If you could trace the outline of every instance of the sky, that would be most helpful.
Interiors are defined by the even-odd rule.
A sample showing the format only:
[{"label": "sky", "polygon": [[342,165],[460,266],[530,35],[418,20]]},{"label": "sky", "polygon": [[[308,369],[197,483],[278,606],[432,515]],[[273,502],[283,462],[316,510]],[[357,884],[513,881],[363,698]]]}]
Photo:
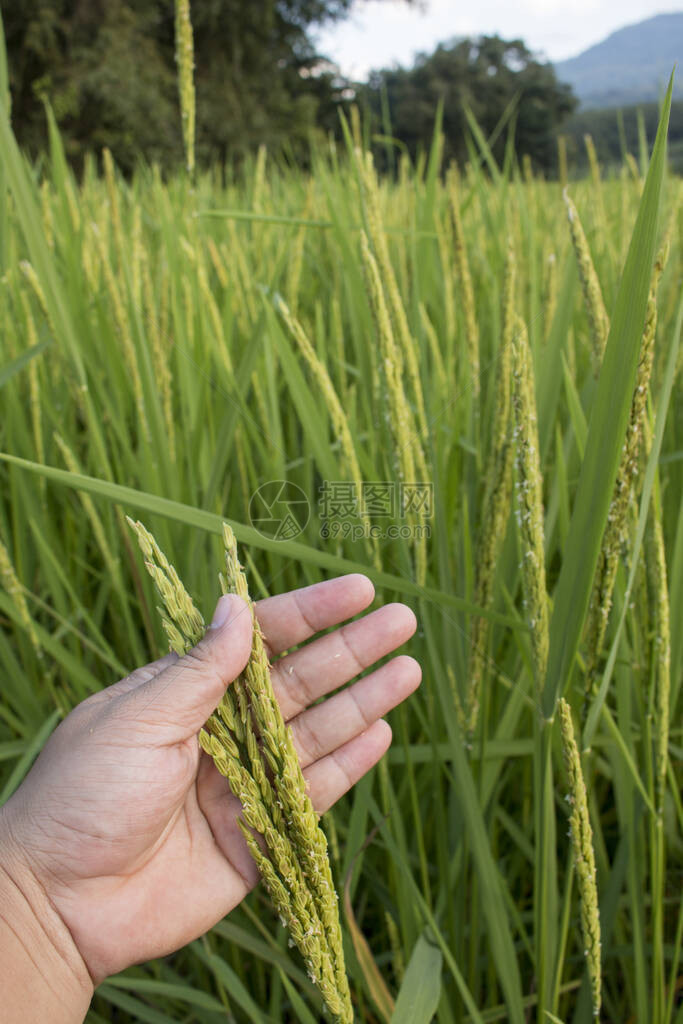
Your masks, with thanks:
[{"label": "sky", "polygon": [[364,79],[370,69],[400,64],[410,65],[416,52],[430,52],[441,42],[463,35],[497,34],[505,38],[522,38],[531,50],[553,61],[576,55],[617,29],[660,13],[683,10],[683,0],[513,0],[427,0],[410,5],[401,0],[357,0],[348,20],[321,29],[316,36],[319,51],[335,61],[347,76],[360,80]]}]

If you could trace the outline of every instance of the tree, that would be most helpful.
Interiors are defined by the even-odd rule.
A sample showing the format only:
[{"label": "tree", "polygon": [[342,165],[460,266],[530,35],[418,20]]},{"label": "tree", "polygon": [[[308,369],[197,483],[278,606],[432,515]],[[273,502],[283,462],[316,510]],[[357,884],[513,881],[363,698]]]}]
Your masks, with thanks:
[{"label": "tree", "polygon": [[[182,159],[174,58],[174,0],[0,0],[9,57],[14,127],[23,146],[35,155],[46,143],[43,97],[52,103],[71,161],[79,163],[86,150],[109,145],[119,165],[130,170],[139,154],[167,165]],[[346,83],[322,64],[308,35],[311,25],[344,16],[353,0],[192,0],[192,14],[195,39],[198,145],[200,159],[228,158],[261,144],[295,147],[308,138],[319,112],[335,106]]]},{"label": "tree", "polygon": [[[521,40],[505,41],[496,36],[483,36],[477,39],[463,39],[448,45],[441,45],[430,55],[419,55],[411,69],[400,68],[375,72],[360,95],[370,110],[376,126],[386,130],[382,120],[383,103],[388,107],[391,133],[406,144],[413,156],[420,147],[428,146],[433,132],[435,111],[440,100],[444,105],[445,158],[464,160],[467,156],[467,123],[464,107],[468,105],[485,135],[493,132],[511,101],[515,98],[515,147],[519,155],[528,153],[538,167],[549,171],[554,165],[556,132],[563,119],[574,110],[576,103],[569,87],[557,82],[552,65],[538,62]],[[505,132],[494,146],[494,154],[502,158],[505,141]]]}]

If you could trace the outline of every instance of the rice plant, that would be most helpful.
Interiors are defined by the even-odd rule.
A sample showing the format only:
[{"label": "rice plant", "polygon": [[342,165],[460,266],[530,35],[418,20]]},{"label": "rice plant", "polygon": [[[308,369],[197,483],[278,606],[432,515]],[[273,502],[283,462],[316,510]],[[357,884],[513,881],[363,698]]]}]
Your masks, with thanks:
[{"label": "rice plant", "polygon": [[[199,609],[213,606],[225,522],[241,546],[254,599],[343,572],[362,570],[374,580],[379,599],[412,603],[421,627],[410,651],[423,663],[424,688],[393,716],[394,743],[385,763],[325,816],[332,879],[343,898],[343,940],[352,1017],[363,1022],[568,1021],[635,1019],[662,1024],[680,1018],[683,867],[680,698],[683,649],[683,465],[681,458],[681,185],[665,171],[666,104],[644,184],[630,175],[571,182],[570,224],[560,184],[495,165],[483,134],[473,135],[470,164],[457,170],[441,167],[439,141],[415,166],[403,158],[396,179],[378,180],[350,132],[348,151],[316,146],[306,172],[260,157],[230,177],[211,169],[168,177],[142,166],[130,181],[90,160],[78,181],[69,170],[53,120],[49,158],[36,170],[19,154],[5,109],[1,110],[0,255],[2,262],[0,350],[0,671],[0,801],[14,791],[58,719],[83,698],[203,628],[193,613],[160,622],[153,580],[144,573],[124,516],[144,518]],[[201,940],[162,961],[131,968],[97,988],[91,1021],[315,1021],[323,1017],[322,986],[309,981],[312,950],[290,951],[287,928],[274,924],[265,886]],[[310,514],[281,539],[257,527],[251,500],[272,480],[297,485]],[[611,553],[610,605],[602,604],[599,644],[589,623],[606,537]],[[581,794],[581,850],[589,840],[595,866],[577,860],[577,803],[567,803],[562,740],[574,795]],[[218,725],[202,740],[219,758],[224,738]],[[672,216],[668,260],[654,265]],[[191,164],[190,99],[186,99],[186,140]],[[639,444],[630,445],[636,394]],[[616,501],[620,509],[618,536],[609,523]]]}]

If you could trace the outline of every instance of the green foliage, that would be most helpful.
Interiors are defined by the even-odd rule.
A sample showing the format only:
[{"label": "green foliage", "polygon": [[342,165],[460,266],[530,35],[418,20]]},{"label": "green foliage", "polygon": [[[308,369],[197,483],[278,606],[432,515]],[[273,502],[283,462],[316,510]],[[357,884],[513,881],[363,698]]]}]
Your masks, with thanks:
[{"label": "green foliage", "polygon": [[[432,54],[419,56],[412,67],[383,70],[373,74],[362,96],[374,114],[376,127],[401,139],[412,155],[429,145],[434,130],[434,110],[442,103],[446,159],[455,158],[461,161],[468,157],[466,105],[487,137],[497,129],[510,104],[514,100],[515,149],[519,155],[528,154],[536,166],[546,171],[555,165],[555,136],[558,127],[575,106],[570,88],[558,83],[552,65],[538,62],[521,40],[505,41],[496,36],[483,36],[477,39],[462,39],[450,45],[439,45]],[[493,155],[502,161],[506,139],[504,133],[493,146]]]},{"label": "green foliage", "polygon": [[[516,530],[510,521],[496,562],[491,607],[480,610],[473,601],[474,564],[492,439],[508,238],[516,255],[515,308],[527,323],[538,413],[547,586],[555,616],[548,714],[560,686],[573,708],[594,842],[601,929],[603,1020],[669,1022],[675,1015],[683,933],[678,884],[683,864],[680,701],[683,539],[683,405],[680,401],[681,235],[677,229],[660,285],[651,401],[652,448],[642,461],[598,681],[581,728],[586,643],[578,613],[592,581],[582,559],[591,562],[631,382],[630,368],[658,214],[677,208],[681,183],[665,175],[657,202],[664,153],[660,140],[645,193],[633,176],[571,185],[606,304],[625,347],[624,367],[618,366],[616,332],[600,384],[594,379],[588,327],[561,190],[556,183],[521,179],[513,160],[498,168],[482,134],[457,191],[467,247],[481,370],[478,398],[471,387],[469,338],[457,277],[451,197],[439,176],[438,139],[430,167],[405,161],[400,176],[380,182],[377,204],[424,391],[428,435],[425,446],[434,498],[425,587],[415,582],[410,541],[383,539],[380,569],[370,564],[365,544],[350,537],[322,539],[317,499],[321,481],[344,477],[344,456],[317,379],[276,312],[282,296],[296,314],[341,400],[364,480],[395,480],[381,362],[363,275],[356,168],[323,146],[313,149],[311,173],[248,158],[233,181],[200,169],[194,184],[144,168],[103,182],[88,163],[80,186],[64,162],[57,132],[42,176],[23,161],[4,116],[0,116],[4,174],[0,338],[0,536],[16,575],[0,591],[0,800],[17,786],[62,711],[164,650],[151,583],[142,575],[121,513],[142,510],[204,613],[214,607],[221,521],[227,516],[246,553],[256,598],[360,567],[374,580],[380,601],[403,599],[414,605],[421,626],[409,650],[424,666],[424,686],[392,719],[395,740],[384,767],[355,788],[327,817],[336,887],[345,885],[355,923],[396,1006],[395,1013],[447,1023],[590,1020],[590,1000],[557,728],[540,724]],[[321,1020],[320,998],[257,891],[228,919],[175,956],[133,968],[99,986],[91,1021],[296,1022]],[[287,478],[308,494],[313,514],[302,535],[287,542],[261,536],[249,523],[249,500],[259,484]],[[473,738],[462,732],[455,700],[465,689],[473,618],[488,617],[480,716]],[[670,716],[664,721],[656,685],[658,649],[652,610],[668,595],[673,626]],[[373,974],[347,941],[354,1009],[359,1023],[382,1020],[373,1000]],[[641,557],[648,522],[657,517],[671,581],[644,579]],[[663,807],[658,802],[657,732],[669,746]],[[22,264],[30,259],[39,289]]]},{"label": "green foliage", "polygon": [[[36,155],[47,141],[42,99],[49,99],[63,134],[68,159],[80,166],[86,151],[109,146],[121,168],[130,171],[139,155],[168,167],[182,160],[182,149],[177,130],[178,107],[174,57],[174,0],[113,0],[74,4],[61,0],[1,0],[8,47],[15,127],[20,143]],[[243,155],[262,143],[300,151],[319,119],[328,124],[343,84],[329,68],[322,66],[308,35],[309,25],[344,15],[351,0],[262,0],[258,2],[195,0],[192,6],[197,73],[199,157],[206,161]]]},{"label": "green foliage", "polygon": [[[577,178],[586,172],[588,163],[583,137],[588,133],[593,139],[598,157],[605,168],[613,172],[622,166],[625,155],[629,153],[640,161],[643,134],[651,145],[655,137],[660,111],[659,104],[652,102],[637,106],[577,111],[562,125],[562,132],[567,136],[567,149],[569,166]],[[683,101],[672,102],[669,131],[669,162],[672,169],[679,174],[683,173]]]}]

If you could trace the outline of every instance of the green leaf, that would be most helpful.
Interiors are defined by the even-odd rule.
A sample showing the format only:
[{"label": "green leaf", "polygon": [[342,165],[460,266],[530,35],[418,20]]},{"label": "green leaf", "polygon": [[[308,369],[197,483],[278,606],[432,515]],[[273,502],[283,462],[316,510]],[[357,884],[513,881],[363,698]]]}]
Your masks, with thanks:
[{"label": "green leaf", "polygon": [[368,993],[382,1021],[387,1022],[393,1020],[392,1013],[394,1006],[394,1002],[381,973],[376,963],[368,943],[356,920],[351,901],[350,888],[352,870],[347,873],[344,889],[344,908],[347,925],[350,932],[354,950]]},{"label": "green leaf", "polygon": [[4,386],[32,360],[46,349],[51,342],[45,341],[30,348],[5,366],[0,371],[0,389]]},{"label": "green leaf", "polygon": [[28,745],[15,767],[0,794],[0,807],[6,802],[24,779],[32,764],[50,735],[60,718],[60,712],[55,710],[42,725]]},{"label": "green leaf", "polygon": [[153,996],[160,1000],[166,998],[182,1002],[203,1009],[219,1012],[224,1012],[225,1008],[214,996],[185,984],[179,984],[148,978],[132,977],[124,974],[107,978],[106,986],[108,990],[112,988]]},{"label": "green leaf", "polygon": [[429,1024],[436,1012],[441,994],[441,977],[443,958],[440,950],[428,940],[427,933],[423,933],[419,938],[413,950],[397,999],[392,1019],[392,1024]]},{"label": "green leaf", "polygon": [[279,972],[282,983],[288,995],[298,1019],[299,1024],[316,1024],[316,1019],[308,1008],[292,983],[281,968]]},{"label": "green leaf", "polygon": [[[590,707],[582,737],[584,750],[590,746],[597,727],[598,720],[614,670],[621,635],[629,608],[631,592],[635,582],[641,549],[645,533],[649,507],[662,443],[667,413],[675,377],[683,318],[683,294],[679,302],[676,324],[668,358],[657,409],[654,434],[645,474],[636,531],[630,556],[631,566],[619,620],[598,692]],[[635,777],[642,792],[642,784],[636,772]],[[676,708],[673,702],[672,711]]]},{"label": "green leaf", "polygon": [[[670,577],[670,600],[671,622],[683,622],[683,503],[680,503],[673,552],[669,573]],[[675,712],[680,687],[683,680],[683,630],[675,629],[672,634],[671,641],[671,670],[672,692],[671,711]]]},{"label": "green leaf", "polygon": [[479,615],[512,629],[527,629],[519,619],[481,608],[464,599],[433,588],[423,587],[409,579],[377,570],[366,564],[352,561],[295,541],[279,541],[266,537],[254,528],[227,518],[168,499],[107,481],[32,462],[0,451],[0,461],[4,461],[69,487],[95,495],[131,508],[146,511],[207,532],[222,535],[222,524],[227,521],[239,542],[279,554],[284,558],[316,565],[321,568],[340,573],[364,572],[376,585],[404,594],[424,598],[429,601]]},{"label": "green leaf", "polygon": [[553,717],[557,700],[565,690],[577,651],[589,601],[601,543],[618,469],[632,399],[655,249],[662,183],[666,161],[666,139],[673,84],[672,75],[666,97],[651,161],[625,266],[620,282],[602,367],[590,416],[588,434],[569,532],[556,591],[550,630],[550,647],[547,673],[542,700],[542,709],[547,720]]},{"label": "green leaf", "polygon": [[225,988],[229,995],[241,1008],[254,1024],[274,1024],[273,1018],[258,1006],[235,971],[216,953],[206,951],[203,947],[201,942],[196,941],[191,944],[191,947],[198,957],[215,976]]},{"label": "green leaf", "polygon": [[588,428],[578,392],[565,358],[563,353],[562,358],[562,365],[567,403],[578,450],[580,458],[584,459]]},{"label": "green leaf", "polygon": [[151,1024],[169,1024],[169,1017],[165,1014],[148,1006],[144,1003],[106,982],[97,989],[97,993],[114,1005],[130,1013],[135,1020]]}]

